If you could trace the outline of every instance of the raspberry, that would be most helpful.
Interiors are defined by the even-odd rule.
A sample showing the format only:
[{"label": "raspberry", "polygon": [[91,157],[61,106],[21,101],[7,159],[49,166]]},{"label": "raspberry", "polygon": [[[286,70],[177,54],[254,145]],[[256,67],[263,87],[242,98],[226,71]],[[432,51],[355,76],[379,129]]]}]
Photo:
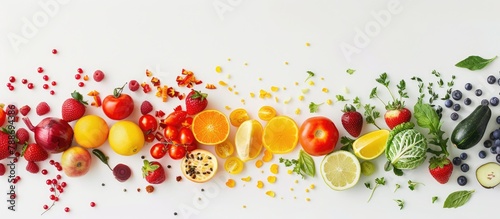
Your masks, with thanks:
[{"label": "raspberry", "polygon": [[6,173],[6,169],[4,164],[2,163],[0,163],[0,176],[2,176]]},{"label": "raspberry", "polygon": [[140,84],[135,80],[131,80],[129,83],[129,89],[132,91],[136,91],[140,88]]},{"label": "raspberry", "polygon": [[40,116],[47,114],[49,111],[50,113],[50,106],[45,102],[41,102],[37,105],[36,109],[36,113]]},{"label": "raspberry", "polygon": [[26,165],[26,170],[31,173],[35,174],[39,172],[39,166],[34,162],[28,162],[27,167]]},{"label": "raspberry", "polygon": [[146,100],[142,102],[141,106],[140,110],[141,108],[141,113],[144,115],[149,113],[153,110],[153,106],[152,105],[149,101]]},{"label": "raspberry", "polygon": [[19,109],[20,113],[24,116],[25,116],[29,113],[31,109],[30,106],[26,105],[25,105]]},{"label": "raspberry", "polygon": [[16,136],[18,140],[18,144],[23,145],[29,141],[29,132],[24,128],[19,128],[16,132]]},{"label": "raspberry", "polygon": [[99,82],[103,80],[105,76],[103,72],[100,70],[96,70],[93,75],[93,79],[97,82]]}]

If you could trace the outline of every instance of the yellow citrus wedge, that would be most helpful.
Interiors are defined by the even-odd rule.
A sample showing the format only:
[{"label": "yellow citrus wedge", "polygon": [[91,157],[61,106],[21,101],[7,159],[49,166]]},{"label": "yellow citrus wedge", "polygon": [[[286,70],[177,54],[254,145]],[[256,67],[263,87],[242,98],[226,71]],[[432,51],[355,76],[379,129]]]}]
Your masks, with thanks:
[{"label": "yellow citrus wedge", "polygon": [[205,110],[195,115],[193,119],[191,127],[194,136],[197,141],[202,144],[209,145],[214,145],[219,144],[223,142],[228,138],[230,131],[230,127],[228,119],[225,114],[217,110]]},{"label": "yellow citrus wedge", "polygon": [[242,161],[246,162],[246,161],[254,159],[261,153],[263,145],[262,144],[262,140],[263,128],[260,122],[256,120],[247,120],[242,123],[238,128],[236,132],[235,139],[235,146],[238,156]]},{"label": "yellow citrus wedge", "polygon": [[373,131],[363,135],[357,139],[353,143],[353,150],[355,155],[359,158],[366,160],[370,160],[374,159],[379,156],[384,152],[387,140],[389,135],[389,131],[384,129],[380,130]]},{"label": "yellow citrus wedge", "polygon": [[356,156],[350,152],[342,150],[339,150],[324,156],[320,166],[320,171],[323,178],[325,182],[331,189],[336,190],[345,190],[350,188],[354,186],[359,180],[361,174],[361,170],[360,163]]},{"label": "yellow citrus wedge", "polygon": [[269,120],[264,129],[263,138],[263,143],[265,148],[274,154],[285,154],[291,152],[297,146],[298,142],[299,129],[295,121],[289,117],[281,115],[282,116],[276,116]]}]

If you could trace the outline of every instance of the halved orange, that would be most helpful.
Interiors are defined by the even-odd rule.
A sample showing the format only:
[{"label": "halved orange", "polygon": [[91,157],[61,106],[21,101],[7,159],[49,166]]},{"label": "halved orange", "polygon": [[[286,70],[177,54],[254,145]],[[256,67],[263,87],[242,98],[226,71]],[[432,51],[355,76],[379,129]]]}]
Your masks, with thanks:
[{"label": "halved orange", "polygon": [[228,119],[225,114],[217,110],[205,110],[195,115],[191,127],[194,136],[197,141],[201,144],[210,145],[214,145],[219,144],[223,142],[228,138],[230,131],[230,127]]},{"label": "halved orange", "polygon": [[282,115],[280,116],[276,116],[269,120],[264,129],[263,134],[263,143],[265,147],[269,151],[274,154],[283,154],[291,152],[296,147],[298,143],[299,129],[295,121],[287,116]]}]

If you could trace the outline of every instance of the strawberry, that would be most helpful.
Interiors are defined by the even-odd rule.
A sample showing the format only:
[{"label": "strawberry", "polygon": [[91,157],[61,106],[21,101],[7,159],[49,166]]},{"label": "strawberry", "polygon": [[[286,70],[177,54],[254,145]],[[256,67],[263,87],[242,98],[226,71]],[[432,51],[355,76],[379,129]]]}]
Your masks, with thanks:
[{"label": "strawberry", "polygon": [[4,159],[10,156],[11,155],[9,147],[9,136],[8,132],[5,128],[1,130],[0,131],[0,160]]},{"label": "strawberry", "polygon": [[75,91],[71,94],[72,98],[69,98],[64,101],[62,105],[62,119],[66,121],[66,122],[70,122],[76,120],[80,118],[85,114],[87,102],[83,100],[83,97],[79,92]]},{"label": "strawberry", "polygon": [[160,163],[156,161],[151,162],[147,160],[144,160],[144,165],[142,168],[143,177],[147,180],[146,181],[152,184],[159,184],[165,181],[166,179],[166,174],[164,169]]},{"label": "strawberry", "polygon": [[163,121],[164,124],[166,125],[179,126],[186,120],[187,116],[188,115],[186,111],[181,110],[177,110],[169,114]]},{"label": "strawberry", "polygon": [[23,145],[27,143],[29,140],[29,132],[24,128],[19,128],[16,132],[16,137],[18,141],[16,142],[20,145]]},{"label": "strawberry", "polygon": [[31,173],[35,174],[39,172],[39,166],[34,162],[30,161],[30,163],[29,161],[26,167],[26,170]]},{"label": "strawberry", "polygon": [[432,157],[429,161],[429,171],[432,176],[440,183],[443,184],[447,183],[453,171],[453,166],[452,162],[446,157],[445,156],[441,157]]},{"label": "strawberry", "polygon": [[25,156],[24,157],[27,161],[36,162],[42,161],[46,160],[49,156],[47,151],[37,144],[35,143],[30,143],[32,144],[27,144],[23,147],[23,151],[21,152],[21,156]]},{"label": "strawberry", "polygon": [[409,122],[411,118],[412,114],[411,111],[406,108],[402,107],[404,108],[399,108],[387,110],[385,114],[384,115],[384,119],[389,128],[392,129],[396,126],[405,122]]},{"label": "strawberry", "polygon": [[361,113],[357,112],[355,107],[352,105],[345,105],[344,109],[342,110],[343,114],[341,117],[341,121],[344,128],[350,135],[354,137],[358,137],[360,134],[362,130],[363,124],[363,117]]},{"label": "strawberry", "polygon": [[209,95],[205,93],[201,93],[201,91],[197,91],[193,89],[187,96],[185,100],[187,114],[190,115],[194,115],[202,111],[206,108],[208,104],[208,100],[205,98]]},{"label": "strawberry", "polygon": [[26,105],[25,105],[19,109],[19,112],[24,116],[26,116],[30,111],[31,110],[30,106]]},{"label": "strawberry", "polygon": [[45,102],[41,102],[37,105],[36,110],[37,115],[41,116],[47,114],[49,111],[50,113],[50,106]]},{"label": "strawberry", "polygon": [[2,163],[0,163],[0,176],[3,176],[6,172],[6,168],[4,164]]},{"label": "strawberry", "polygon": [[145,100],[146,101],[143,101],[140,107],[141,113],[143,115],[145,115],[149,113],[153,110],[153,106],[149,101]]}]

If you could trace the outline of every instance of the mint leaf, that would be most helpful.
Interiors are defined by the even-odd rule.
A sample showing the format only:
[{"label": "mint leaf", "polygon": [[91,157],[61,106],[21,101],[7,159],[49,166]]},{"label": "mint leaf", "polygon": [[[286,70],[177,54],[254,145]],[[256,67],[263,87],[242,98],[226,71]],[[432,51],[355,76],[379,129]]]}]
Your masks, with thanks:
[{"label": "mint leaf", "polygon": [[350,68],[346,70],[347,73],[351,75],[357,70],[351,69]]},{"label": "mint leaf", "polygon": [[466,203],[468,202],[471,197],[472,193],[476,190],[460,190],[462,191],[457,191],[450,194],[449,194],[444,203],[443,208],[456,208],[462,206]]},{"label": "mint leaf", "polygon": [[312,177],[316,176],[315,175],[315,165],[314,161],[312,157],[302,150],[299,153],[299,157],[298,161],[300,165],[301,171],[303,173]]},{"label": "mint leaf", "polygon": [[485,67],[490,63],[498,57],[496,56],[490,59],[486,59],[479,56],[470,56],[465,59],[459,62],[455,65],[457,67],[466,68],[472,71],[483,69]]}]

